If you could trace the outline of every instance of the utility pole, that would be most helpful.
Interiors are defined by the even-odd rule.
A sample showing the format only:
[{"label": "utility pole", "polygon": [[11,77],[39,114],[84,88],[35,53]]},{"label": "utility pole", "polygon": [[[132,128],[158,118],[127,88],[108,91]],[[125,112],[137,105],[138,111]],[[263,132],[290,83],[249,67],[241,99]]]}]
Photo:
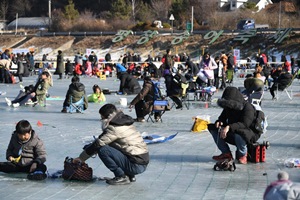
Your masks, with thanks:
[{"label": "utility pole", "polygon": [[194,6],[192,6],[192,10],[191,23],[191,33],[193,33],[193,27],[194,13]]},{"label": "utility pole", "polygon": [[279,30],[281,27],[281,0],[279,3]]},{"label": "utility pole", "polygon": [[52,16],[51,11],[51,0],[49,0],[48,3],[48,8],[49,22],[49,29],[51,26],[51,20]]},{"label": "utility pole", "polygon": [[17,35],[18,23],[18,13],[16,13],[16,24],[15,31],[15,35]]}]

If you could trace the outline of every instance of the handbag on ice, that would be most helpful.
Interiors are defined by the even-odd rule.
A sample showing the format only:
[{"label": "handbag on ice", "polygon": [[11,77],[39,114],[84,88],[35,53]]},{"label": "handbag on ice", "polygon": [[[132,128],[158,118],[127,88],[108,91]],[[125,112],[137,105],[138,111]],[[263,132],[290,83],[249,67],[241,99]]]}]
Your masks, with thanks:
[{"label": "handbag on ice", "polygon": [[64,169],[62,173],[62,176],[64,180],[69,180],[88,181],[92,181],[93,177],[93,172],[92,168],[87,165],[87,164],[82,162],[74,163],[72,158],[66,157],[65,161],[64,162]]}]

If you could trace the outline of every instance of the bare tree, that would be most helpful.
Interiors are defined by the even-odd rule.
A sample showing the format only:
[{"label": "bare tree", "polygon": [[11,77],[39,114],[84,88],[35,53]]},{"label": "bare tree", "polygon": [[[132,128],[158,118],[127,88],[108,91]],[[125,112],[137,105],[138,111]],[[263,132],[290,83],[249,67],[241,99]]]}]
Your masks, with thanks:
[{"label": "bare tree", "polygon": [[194,16],[196,21],[200,24],[206,21],[210,21],[211,17],[214,16],[215,13],[218,9],[218,1],[216,0],[190,0],[191,5],[195,6],[194,7]]},{"label": "bare tree", "polygon": [[1,19],[5,20],[6,18],[6,17],[8,10],[9,6],[8,3],[9,5],[9,0],[2,0],[2,3],[0,5],[0,19]]},{"label": "bare tree", "polygon": [[170,0],[151,0],[151,5],[153,9],[153,10],[155,13],[156,17],[164,21],[166,21],[168,18],[168,10],[170,10],[171,5],[172,1]]},{"label": "bare tree", "polygon": [[31,0],[16,0],[14,4],[12,6],[12,13],[10,14],[15,15],[17,12],[19,16],[30,16],[30,14],[29,14],[31,10],[32,6],[31,2],[29,1]]},{"label": "bare tree", "polygon": [[135,20],[135,14],[136,4],[136,0],[130,0],[131,4],[132,14],[132,18],[134,22]]}]

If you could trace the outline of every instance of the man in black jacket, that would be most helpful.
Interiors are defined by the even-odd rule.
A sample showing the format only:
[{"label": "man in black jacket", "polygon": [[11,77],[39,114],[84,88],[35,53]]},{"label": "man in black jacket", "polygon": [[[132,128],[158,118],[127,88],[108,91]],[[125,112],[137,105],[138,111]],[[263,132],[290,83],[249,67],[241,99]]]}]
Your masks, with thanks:
[{"label": "man in black jacket", "polygon": [[118,72],[117,76],[120,81],[119,93],[122,94],[129,94],[127,95],[134,94],[138,94],[140,92],[141,88],[141,87],[137,79],[132,76],[133,75],[126,73],[128,72]]},{"label": "man in black jacket", "polygon": [[213,156],[213,159],[218,161],[226,159],[233,159],[229,146],[227,143],[235,145],[237,149],[236,155],[236,159],[242,164],[247,164],[247,144],[251,144],[255,142],[260,138],[260,134],[254,132],[253,123],[256,117],[256,110],[249,102],[245,101],[242,95],[236,87],[226,87],[222,95],[222,98],[218,100],[218,105],[224,109],[221,114],[215,123],[216,124],[209,124],[208,127],[209,132],[211,133],[215,142],[222,154],[218,156]]}]

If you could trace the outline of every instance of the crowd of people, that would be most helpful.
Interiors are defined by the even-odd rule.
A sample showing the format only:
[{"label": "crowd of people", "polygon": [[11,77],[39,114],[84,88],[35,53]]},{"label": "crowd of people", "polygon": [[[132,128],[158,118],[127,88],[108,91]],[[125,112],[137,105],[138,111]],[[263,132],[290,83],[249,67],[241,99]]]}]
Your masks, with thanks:
[{"label": "crowd of people", "polygon": [[[208,129],[212,136],[221,154],[211,158],[217,161],[227,159],[232,161],[233,157],[228,143],[236,146],[236,158],[240,164],[247,164],[247,145],[255,142],[261,137],[252,126],[256,116],[255,110],[248,98],[253,92],[263,92],[269,89],[273,98],[276,98],[275,90],[282,90],[291,83],[294,68],[285,60],[281,66],[269,65],[265,55],[260,55],[253,74],[246,75],[243,89],[232,87],[236,65],[236,58],[230,53],[222,52],[214,57],[208,51],[200,56],[198,63],[194,62],[185,54],[181,57],[173,56],[171,50],[167,49],[165,55],[161,58],[162,66],[156,67],[153,63],[150,55],[143,65],[138,66],[130,61],[138,62],[142,59],[137,55],[124,55],[119,63],[111,64],[111,57],[109,53],[104,57],[106,62],[100,62],[93,50],[88,57],[77,53],[73,65],[69,59],[65,64],[62,50],[58,51],[56,69],[54,73],[62,80],[64,74],[72,77],[62,108],[61,112],[68,112],[72,102],[78,102],[82,100],[84,110],[88,108],[88,103],[106,104],[100,107],[99,113],[102,123],[102,132],[91,144],[87,145],[79,156],[73,162],[84,162],[95,154],[97,154],[106,167],[116,176],[106,182],[112,185],[121,185],[136,181],[135,175],[142,173],[146,170],[149,160],[149,151],[139,132],[134,126],[134,122],[145,122],[144,117],[151,112],[155,98],[155,81],[163,79],[166,87],[166,97],[170,98],[176,105],[176,109],[183,109],[182,100],[183,84],[188,82],[190,91],[196,91],[201,88],[216,87],[216,92],[223,90],[222,97],[216,102],[223,109],[216,122],[208,125]],[[0,162],[0,171],[8,173],[15,172],[28,172],[28,179],[41,180],[46,178],[46,168],[45,164],[46,158],[42,140],[36,134],[27,120],[21,120],[17,124],[8,147],[6,158],[7,162]],[[84,75],[91,76],[111,75],[114,70],[120,83],[118,95],[136,95],[129,104],[130,109],[135,108],[136,114],[136,120],[117,109],[115,105],[106,102],[107,100],[100,86],[96,84],[92,87],[93,93],[87,96],[85,85],[80,82],[80,76]],[[47,68],[41,72],[35,85],[26,86],[13,101],[6,98],[7,105],[15,107],[23,105],[31,101],[42,105],[47,95],[47,90],[54,84],[51,72]],[[3,69],[9,70],[9,64],[11,57],[5,51],[0,59],[1,71],[1,76],[6,73]],[[24,73],[23,56],[18,54],[15,59],[18,64],[18,70],[20,82]],[[161,113],[155,112],[155,122],[161,121]],[[272,188],[268,188],[265,194],[265,199],[269,198]],[[25,152],[24,147],[34,147],[32,152]],[[180,66],[173,65],[177,61],[182,61]],[[138,79],[143,79],[144,83],[140,86]]]}]

